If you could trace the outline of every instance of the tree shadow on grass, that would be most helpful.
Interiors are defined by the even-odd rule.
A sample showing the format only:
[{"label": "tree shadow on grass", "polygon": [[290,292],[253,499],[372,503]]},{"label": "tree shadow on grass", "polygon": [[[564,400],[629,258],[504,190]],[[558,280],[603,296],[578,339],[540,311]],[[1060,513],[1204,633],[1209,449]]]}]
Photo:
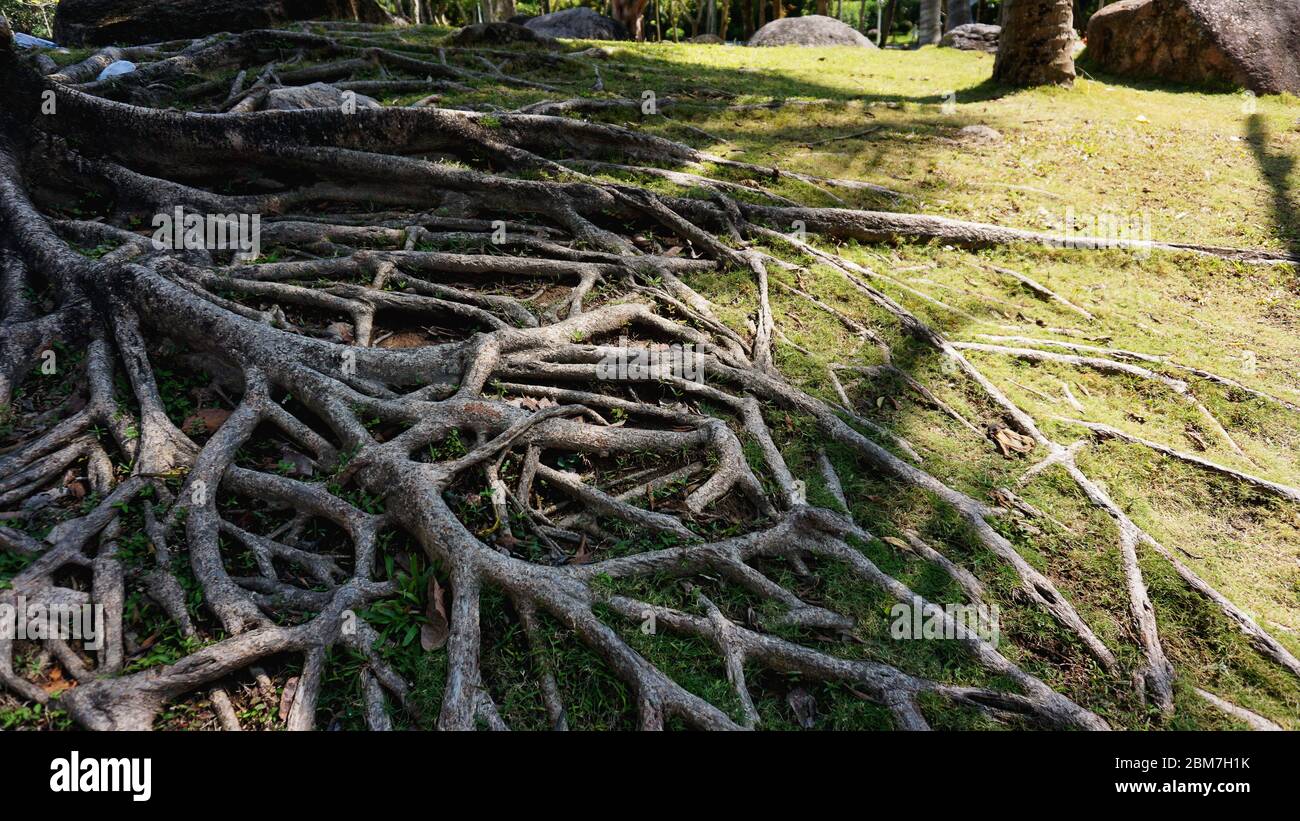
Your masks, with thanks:
[{"label": "tree shadow on grass", "polygon": [[1271,206],[1276,233],[1279,239],[1292,254],[1300,253],[1300,213],[1288,182],[1297,165],[1296,158],[1270,148],[1271,137],[1265,117],[1259,113],[1253,113],[1247,121],[1247,142],[1259,167],[1261,175],[1271,188]]}]

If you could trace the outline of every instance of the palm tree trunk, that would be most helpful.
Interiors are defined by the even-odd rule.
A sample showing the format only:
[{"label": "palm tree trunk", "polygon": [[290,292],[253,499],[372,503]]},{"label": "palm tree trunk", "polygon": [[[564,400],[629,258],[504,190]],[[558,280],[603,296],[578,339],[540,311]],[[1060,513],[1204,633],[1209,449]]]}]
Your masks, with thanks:
[{"label": "palm tree trunk", "polygon": [[958,26],[969,24],[973,22],[971,13],[970,0],[948,0],[947,5],[947,18],[945,22],[945,31],[950,30]]},{"label": "palm tree trunk", "polygon": [[918,31],[919,37],[917,46],[933,45],[939,42],[942,34],[941,21],[941,12],[943,0],[921,0],[920,5]]},{"label": "palm tree trunk", "polygon": [[1001,15],[1002,28],[994,70],[994,80],[1009,85],[1027,86],[1072,83],[1075,77],[1073,54],[1074,37],[1072,0],[1006,0]]},{"label": "palm tree trunk", "polygon": [[896,15],[899,0],[890,0],[889,4],[885,13],[884,20],[880,30],[881,42],[879,47],[884,48],[888,43],[889,38],[892,32]]}]

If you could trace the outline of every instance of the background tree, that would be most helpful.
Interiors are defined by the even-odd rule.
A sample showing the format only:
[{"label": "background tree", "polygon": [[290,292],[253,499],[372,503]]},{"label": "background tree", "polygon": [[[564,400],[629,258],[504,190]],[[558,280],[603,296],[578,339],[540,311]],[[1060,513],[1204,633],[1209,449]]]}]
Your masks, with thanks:
[{"label": "background tree", "polygon": [[963,25],[969,24],[973,22],[969,0],[948,0],[947,7],[947,18],[945,22],[945,31]]},{"label": "background tree", "polygon": [[57,0],[0,0],[0,13],[8,18],[14,30],[46,38],[50,37],[52,29],[52,22],[57,4]]},{"label": "background tree", "polygon": [[889,36],[892,31],[898,8],[899,0],[890,0],[889,4],[885,10],[881,29],[880,42],[881,48],[888,44]]},{"label": "background tree", "polygon": [[648,0],[612,0],[611,6],[612,16],[624,24],[635,40],[645,40],[643,17],[644,12],[648,4]]},{"label": "background tree", "polygon": [[1076,36],[1073,29],[1073,3],[1069,0],[1008,0],[1003,4],[1001,20],[1002,31],[994,69],[994,80],[1005,84],[1023,86],[1073,83],[1075,76],[1072,50]]},{"label": "background tree", "polygon": [[940,40],[942,33],[941,18],[942,0],[922,0],[920,5],[918,29],[918,39],[917,44],[920,46],[937,44]]}]

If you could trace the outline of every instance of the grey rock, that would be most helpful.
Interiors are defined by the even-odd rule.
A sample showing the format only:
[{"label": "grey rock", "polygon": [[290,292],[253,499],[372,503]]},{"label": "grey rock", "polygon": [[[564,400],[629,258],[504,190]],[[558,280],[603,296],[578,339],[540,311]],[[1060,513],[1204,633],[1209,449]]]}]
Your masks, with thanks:
[{"label": "grey rock", "polygon": [[1124,76],[1153,78],[1190,83],[1219,81],[1242,86],[1258,93],[1300,93],[1300,0],[1121,0],[1101,9],[1089,19],[1087,58],[1101,70]]},{"label": "grey rock", "polygon": [[973,50],[996,53],[1001,29],[998,25],[992,25],[971,23],[955,27],[943,35],[940,45],[961,50]]},{"label": "grey rock", "polygon": [[449,35],[448,42],[456,46],[502,45],[517,44],[534,44],[550,46],[558,46],[552,38],[539,34],[523,25],[510,22],[489,22],[467,26]]},{"label": "grey rock", "polygon": [[525,23],[525,27],[540,35],[552,38],[599,40],[629,40],[630,36],[626,28],[621,22],[600,14],[587,7],[576,7],[532,18]]},{"label": "grey rock", "polygon": [[[268,94],[265,109],[280,111],[327,108],[332,109],[341,109],[344,102],[344,92],[334,86],[323,83],[315,83],[310,85],[297,87],[286,87],[274,89]],[[355,99],[357,109],[382,107],[377,101],[365,95],[356,94]]]},{"label": "grey rock", "polygon": [[958,139],[967,142],[996,143],[1001,142],[1003,138],[1000,132],[993,128],[982,124],[964,126],[958,133]]},{"label": "grey rock", "polygon": [[810,46],[850,46],[876,49],[876,45],[859,32],[841,21],[823,15],[807,15],[800,17],[783,18],[769,22],[759,29],[748,42],[748,46],[780,46],[787,45]]}]

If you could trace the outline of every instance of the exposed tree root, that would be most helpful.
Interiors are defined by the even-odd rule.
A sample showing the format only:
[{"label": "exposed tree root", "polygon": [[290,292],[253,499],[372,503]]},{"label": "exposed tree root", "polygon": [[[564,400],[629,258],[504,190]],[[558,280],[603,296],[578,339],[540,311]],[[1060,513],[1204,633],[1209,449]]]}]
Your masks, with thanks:
[{"label": "exposed tree root", "polygon": [[[21,507],[81,473],[94,496],[40,539],[13,523],[0,527],[0,549],[26,562],[0,599],[104,605],[106,645],[93,661],[53,639],[45,646],[78,683],[59,702],[87,729],[149,729],[168,702],[205,694],[222,728],[241,729],[231,698],[233,682],[285,657],[298,673],[283,726],[313,729],[334,649],[363,658],[355,689],[366,726],[390,730],[399,711],[415,715],[409,684],[386,657],[383,633],[366,619],[367,608],[404,593],[391,544],[404,539],[426,560],[426,627],[444,621],[447,674],[436,724],[445,729],[506,728],[484,653],[488,602],[507,600],[524,640],[550,727],[566,728],[570,718],[545,644],[555,624],[604,663],[631,693],[640,727],[754,728],[762,723],[752,681],[762,670],[848,685],[907,729],[929,728],[922,697],[933,696],[998,721],[1104,730],[1107,722],[1040,680],[866,558],[871,530],[844,513],[811,505],[769,427],[776,409],[802,415],[885,479],[926,492],[959,515],[976,543],[1012,568],[1028,603],[1041,608],[1108,674],[1121,664],[1061,592],[989,523],[999,511],[920,470],[914,448],[858,411],[831,367],[842,408],[797,389],[776,368],[772,347],[783,338],[769,288],[808,302],[881,350],[887,371],[976,436],[981,429],[895,365],[880,333],[772,273],[799,267],[775,255],[779,246],[823,262],[962,372],[1049,455],[1029,476],[1058,465],[1116,522],[1136,639],[1143,653],[1138,686],[1162,711],[1171,711],[1173,669],[1164,655],[1135,551],[1149,543],[1280,663],[1300,674],[1292,656],[1148,536],[1074,463],[1074,450],[1052,442],[963,355],[964,349],[1006,353],[1158,380],[1204,410],[1182,382],[1122,360],[947,340],[868,282],[883,276],[778,231],[801,219],[810,234],[867,241],[936,238],[965,247],[1042,240],[1037,234],[925,216],[803,207],[774,194],[760,207],[737,196],[762,190],[706,177],[709,165],[758,180],[788,176],[814,185],[892,193],[862,182],[829,180],[730,161],[629,129],[551,115],[624,105],[565,100],[492,115],[433,107],[259,112],[274,88],[321,81],[359,92],[421,91],[482,80],[558,92],[567,80],[544,83],[505,74],[501,54],[464,49],[419,55],[381,32],[260,32],[99,53],[44,77],[14,52],[7,29],[0,33],[0,297],[0,393],[7,402],[41,352],[57,344],[80,352],[78,407],[36,422],[0,452],[0,508]],[[921,603],[981,668],[1013,689],[962,686],[915,676],[892,665],[818,649],[818,630],[851,635],[855,621],[776,580],[786,566],[802,577],[833,564],[898,604]],[[694,638],[713,648],[736,694],[731,712],[690,692],[628,641],[623,618]],[[157,249],[139,226],[178,208],[197,214],[261,214],[263,247],[276,261],[240,259],[224,248]],[[161,665],[131,673],[127,595],[142,589],[188,639],[216,626],[227,636]],[[757,308],[747,333],[729,326],[681,276],[711,270],[740,270],[752,279]],[[213,405],[194,427],[174,417],[162,376],[177,366],[202,377]],[[977,576],[910,532],[902,550],[941,567],[973,605],[990,598]],[[613,171],[706,188],[710,199],[674,197],[588,175]],[[668,577],[696,584],[682,608],[641,599],[635,584]],[[15,641],[0,641],[0,684],[42,704],[50,697],[14,668]],[[68,219],[67,189],[92,191],[107,203],[95,219]],[[1294,490],[1141,442],[1295,500]],[[142,64],[121,81],[92,81],[100,66],[126,56]],[[143,568],[123,549],[132,527],[146,535],[152,558]],[[824,456],[821,477],[845,511],[853,507]],[[735,591],[766,608],[757,619],[715,591]],[[1090,315],[1022,274],[1024,285],[1086,317]],[[1275,261],[1277,254],[1196,248],[1232,258]],[[23,296],[38,284],[55,295],[49,311]],[[204,115],[159,109],[178,94]],[[677,345],[690,348],[668,367],[648,363]],[[201,591],[203,611],[191,612],[183,578]],[[614,553],[623,535],[656,543]],[[546,62],[570,70],[577,58],[552,54]],[[383,67],[385,79],[353,79]]]}]

